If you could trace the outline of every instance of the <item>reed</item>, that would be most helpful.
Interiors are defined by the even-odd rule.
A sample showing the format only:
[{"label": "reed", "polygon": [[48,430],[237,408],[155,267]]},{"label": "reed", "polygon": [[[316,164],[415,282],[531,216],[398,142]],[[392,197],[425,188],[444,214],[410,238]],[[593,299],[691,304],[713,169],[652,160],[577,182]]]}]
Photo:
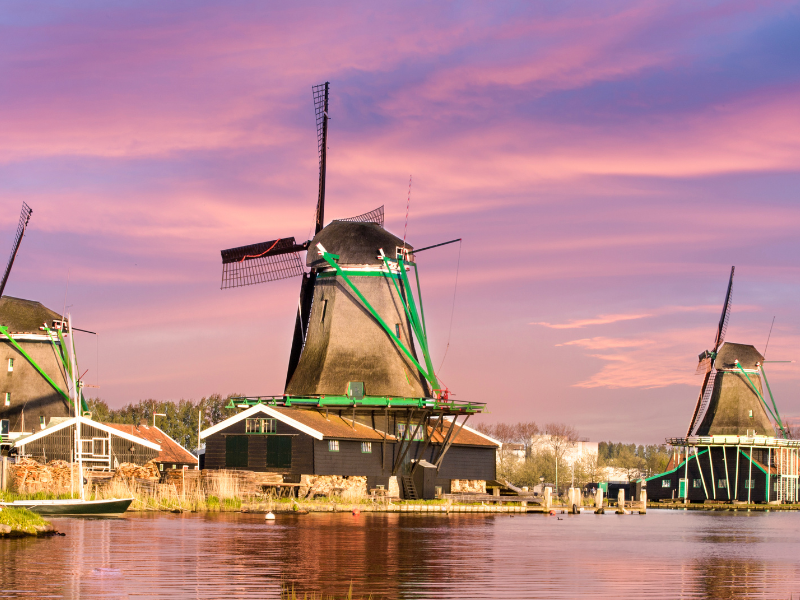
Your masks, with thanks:
[{"label": "reed", "polygon": [[[357,600],[353,598],[352,582],[346,596],[337,597],[333,595],[326,595],[322,593],[317,594],[316,592],[306,593],[303,594],[302,598],[296,594],[293,584],[291,588],[282,582],[281,589],[281,600]],[[372,596],[371,595],[367,598],[371,600]]]}]

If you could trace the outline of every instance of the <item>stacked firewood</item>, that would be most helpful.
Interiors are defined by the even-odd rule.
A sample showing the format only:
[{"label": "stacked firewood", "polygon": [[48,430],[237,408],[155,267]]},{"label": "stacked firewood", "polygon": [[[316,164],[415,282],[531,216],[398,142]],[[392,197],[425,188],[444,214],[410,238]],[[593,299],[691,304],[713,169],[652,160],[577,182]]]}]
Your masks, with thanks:
[{"label": "stacked firewood", "polygon": [[485,480],[452,479],[451,482],[451,493],[477,493],[486,494],[486,484]]},{"label": "stacked firewood", "polygon": [[349,500],[353,500],[367,496],[367,478],[362,476],[352,476],[348,477],[336,476],[304,476],[301,480],[301,486],[298,491],[298,496],[312,499],[316,496],[332,497],[336,496]]},{"label": "stacked firewood", "polygon": [[46,464],[41,464],[31,458],[21,457],[15,464],[10,466],[12,486],[17,491],[23,493],[33,493],[41,491],[47,491],[55,493],[65,493],[69,492],[73,484],[78,485],[78,479],[77,464],[71,467],[70,463],[60,460],[54,460]]},{"label": "stacked firewood", "polygon": [[134,479],[157,480],[161,478],[161,473],[156,463],[152,460],[143,465],[137,465],[133,463],[122,463],[115,471],[113,479],[118,480],[130,480]]}]

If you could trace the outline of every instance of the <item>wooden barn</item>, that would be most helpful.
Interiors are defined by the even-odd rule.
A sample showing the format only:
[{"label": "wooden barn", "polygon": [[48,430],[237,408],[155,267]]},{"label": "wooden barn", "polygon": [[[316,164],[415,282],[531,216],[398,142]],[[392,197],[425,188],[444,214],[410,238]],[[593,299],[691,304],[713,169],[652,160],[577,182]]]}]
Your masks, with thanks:
[{"label": "wooden barn", "polygon": [[149,425],[143,421],[139,425],[106,423],[104,425],[137,437],[147,440],[160,446],[160,452],[155,459],[160,471],[165,472],[172,470],[187,468],[192,469],[198,469],[198,458],[158,427]]},{"label": "wooden barn", "polygon": [[764,367],[765,358],[753,345],[723,342],[730,312],[730,295],[734,271],[733,268],[713,350],[701,353],[698,372],[705,372],[705,379],[686,436],[666,439],[674,448],[668,471],[645,479],[648,496],[650,500],[682,499],[689,502],[745,502],[749,503],[796,502],[800,499],[797,476],[800,472],[800,440],[789,439],[770,389]]},{"label": "wooden barn", "polygon": [[392,434],[338,412],[280,407],[257,404],[202,432],[200,438],[206,441],[205,468],[218,469],[240,469],[281,473],[287,482],[298,482],[301,475],[367,476],[369,486],[388,485],[390,476],[398,472],[410,474],[414,464],[419,463],[413,487],[408,480],[403,481],[403,496],[433,497],[437,486],[445,493],[450,491],[451,479],[490,480],[495,478],[497,442],[469,428],[454,426],[452,420],[442,420],[440,427],[423,429],[419,421],[410,424],[398,416],[388,418],[392,425]]},{"label": "wooden barn", "polygon": [[[43,463],[53,460],[63,460],[69,462],[82,461],[84,468],[98,470],[113,470],[123,463],[131,463],[142,465],[158,456],[161,450],[160,445],[105,424],[96,422],[84,417],[52,418],[45,428],[33,434],[25,434],[14,441],[12,452],[20,456],[26,456]],[[76,430],[80,438],[80,444],[75,443]]]},{"label": "wooden barn", "polygon": [[51,418],[70,417],[69,383],[65,358],[62,316],[46,307],[39,302],[4,296],[0,300],[0,369],[4,380],[0,389],[0,419],[8,419],[11,432],[29,432],[42,430]]}]

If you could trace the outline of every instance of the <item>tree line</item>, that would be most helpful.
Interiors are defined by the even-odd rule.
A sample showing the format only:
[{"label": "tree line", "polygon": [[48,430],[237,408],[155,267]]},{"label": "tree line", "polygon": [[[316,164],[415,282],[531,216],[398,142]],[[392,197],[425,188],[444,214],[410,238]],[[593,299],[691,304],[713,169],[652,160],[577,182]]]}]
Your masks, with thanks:
[{"label": "tree line", "polygon": [[224,408],[235,394],[224,397],[218,394],[213,394],[196,401],[182,399],[178,401],[148,399],[128,404],[118,409],[111,409],[106,402],[99,398],[90,398],[87,402],[93,420],[100,422],[138,425],[143,422],[151,426],[153,422],[153,415],[157,414],[155,423],[159,428],[185,448],[191,451],[198,447],[198,425],[203,430],[237,414],[237,409]]},{"label": "tree line", "polygon": [[[622,471],[629,482],[643,475],[652,475],[665,471],[670,459],[670,452],[666,445],[642,445],[608,442],[599,442],[597,455],[585,453],[579,460],[567,462],[569,451],[581,440],[578,431],[572,426],[562,423],[550,423],[540,426],[533,422],[478,424],[476,429],[503,443],[498,462],[498,477],[504,478],[515,485],[532,487],[542,482],[553,484],[560,490],[570,485],[582,486],[602,480],[607,467]],[[511,444],[522,445],[521,453],[507,446]]]}]

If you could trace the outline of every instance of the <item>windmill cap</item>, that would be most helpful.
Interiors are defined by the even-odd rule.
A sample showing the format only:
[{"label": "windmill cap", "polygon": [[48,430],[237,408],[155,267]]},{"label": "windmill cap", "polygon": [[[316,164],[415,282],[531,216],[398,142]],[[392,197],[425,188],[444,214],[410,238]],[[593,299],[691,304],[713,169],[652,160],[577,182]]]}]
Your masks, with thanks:
[{"label": "windmill cap", "polygon": [[[306,262],[308,267],[317,268],[328,267],[327,263],[317,250],[317,244],[321,244],[328,253],[339,255],[339,265],[382,265],[383,261],[379,257],[379,250],[383,249],[387,257],[395,258],[398,247],[403,247],[403,241],[387,231],[376,223],[362,222],[333,221],[319,232],[311,242],[307,255]],[[406,242],[405,247],[413,251],[412,246]]]},{"label": "windmill cap", "polygon": [[744,369],[757,369],[757,363],[762,363],[764,358],[753,345],[749,345],[726,342],[721,346],[716,357],[715,364],[716,369],[723,369],[738,370],[736,362]]}]

